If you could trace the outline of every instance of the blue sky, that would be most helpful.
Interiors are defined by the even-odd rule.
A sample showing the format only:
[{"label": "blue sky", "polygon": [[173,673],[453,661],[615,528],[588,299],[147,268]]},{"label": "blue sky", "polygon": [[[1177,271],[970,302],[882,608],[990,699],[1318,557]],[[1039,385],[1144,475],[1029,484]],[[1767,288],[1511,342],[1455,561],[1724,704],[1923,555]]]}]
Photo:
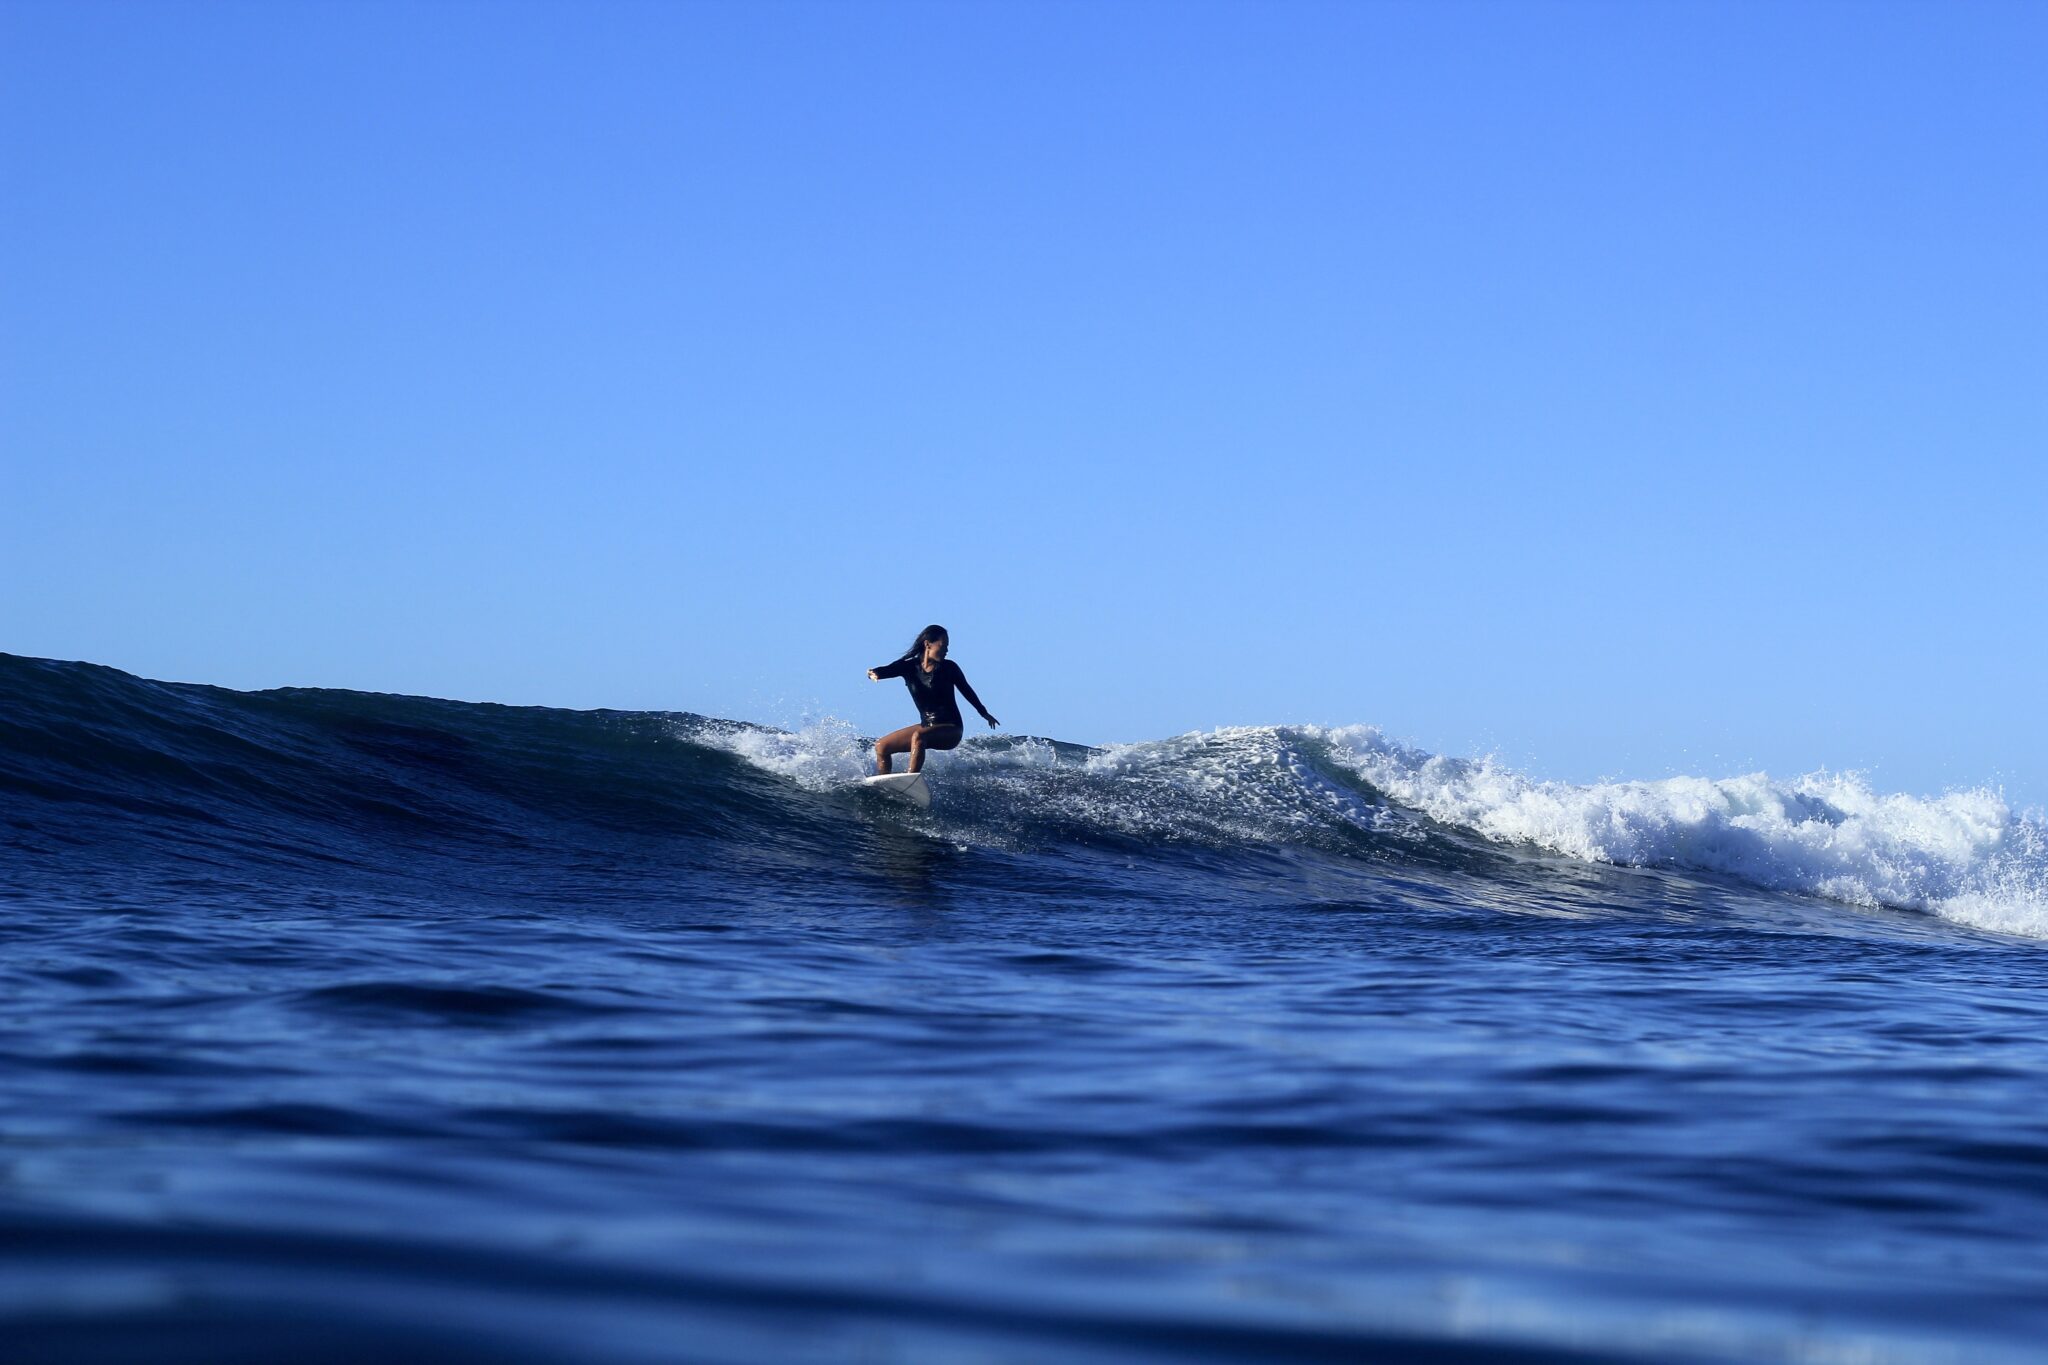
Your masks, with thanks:
[{"label": "blue sky", "polygon": [[2042,596],[2048,580],[2048,175],[2048,10],[2036,5],[110,4],[0,2],[0,648],[232,686],[323,685],[562,705],[680,709],[783,723],[831,713],[876,732],[908,718],[901,690],[860,676],[933,619],[1007,727],[1084,741],[1130,740],[1225,724],[1363,721],[1442,752],[1490,752],[1552,778],[1863,768],[1885,790],[1999,783],[2019,802],[2048,800]]}]

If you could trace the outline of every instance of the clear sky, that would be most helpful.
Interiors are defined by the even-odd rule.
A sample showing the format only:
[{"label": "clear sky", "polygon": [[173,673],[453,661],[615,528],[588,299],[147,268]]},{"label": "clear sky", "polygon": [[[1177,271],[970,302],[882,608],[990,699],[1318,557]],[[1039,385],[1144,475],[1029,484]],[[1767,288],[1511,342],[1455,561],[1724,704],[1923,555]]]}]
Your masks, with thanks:
[{"label": "clear sky", "polygon": [[1096,743],[1230,724],[1372,722],[1396,737],[1565,779],[1859,768],[1890,791],[2000,782],[2018,804],[2048,800],[2043,628],[2048,549],[2048,6],[2036,4],[1240,4],[0,3],[0,649],[240,687],[322,685],[561,705],[678,709],[782,723],[831,713],[873,732],[910,719],[901,687],[862,678],[929,620],[952,628],[956,656],[1007,728]]}]

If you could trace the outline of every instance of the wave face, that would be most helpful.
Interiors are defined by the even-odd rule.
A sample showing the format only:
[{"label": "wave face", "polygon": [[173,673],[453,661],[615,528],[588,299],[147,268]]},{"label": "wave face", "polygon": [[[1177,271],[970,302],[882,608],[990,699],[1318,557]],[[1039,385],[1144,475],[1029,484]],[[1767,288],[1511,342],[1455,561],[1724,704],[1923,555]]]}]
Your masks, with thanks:
[{"label": "wave face", "polygon": [[1887,797],[1848,775],[1565,785],[1401,746],[1368,727],[1240,727],[1102,748],[987,734],[933,759],[930,812],[859,792],[868,740],[830,721],[792,732],[698,715],[510,707],[300,688],[248,694],[0,654],[0,1235],[0,1335],[30,1359],[647,1359],[684,1340],[693,1359],[2030,1360],[2047,1334],[2048,1136],[2037,1103],[2048,1082],[2048,861],[2041,824],[1985,791]]}]

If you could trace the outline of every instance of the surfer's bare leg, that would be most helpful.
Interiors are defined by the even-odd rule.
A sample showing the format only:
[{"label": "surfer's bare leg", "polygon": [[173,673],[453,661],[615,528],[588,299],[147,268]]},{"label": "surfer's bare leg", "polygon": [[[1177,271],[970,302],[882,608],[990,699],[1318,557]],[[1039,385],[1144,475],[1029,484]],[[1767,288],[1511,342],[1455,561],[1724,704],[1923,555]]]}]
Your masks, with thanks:
[{"label": "surfer's bare leg", "polygon": [[[877,775],[885,775],[891,772],[893,756],[899,753],[911,752],[915,754],[913,747],[915,736],[922,727],[915,725],[905,727],[881,737],[876,742],[874,748]],[[914,756],[910,771],[917,771],[918,757]]]},{"label": "surfer's bare leg", "polygon": [[955,726],[913,726],[908,771],[913,773],[920,772],[926,751],[938,751],[949,750],[957,746],[963,734],[962,728]]},{"label": "surfer's bare leg", "polygon": [[912,725],[879,738],[874,745],[877,776],[891,773],[894,754],[909,753],[908,773],[920,772],[926,751],[950,750],[959,744],[963,734],[962,727]]}]

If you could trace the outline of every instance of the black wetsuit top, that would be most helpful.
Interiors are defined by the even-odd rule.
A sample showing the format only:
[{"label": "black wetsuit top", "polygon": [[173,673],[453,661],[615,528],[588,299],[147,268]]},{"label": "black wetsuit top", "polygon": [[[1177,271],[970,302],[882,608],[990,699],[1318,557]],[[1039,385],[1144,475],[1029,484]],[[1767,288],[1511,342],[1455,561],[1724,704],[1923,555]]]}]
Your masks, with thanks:
[{"label": "black wetsuit top", "polygon": [[956,687],[985,719],[988,715],[958,665],[949,659],[942,660],[932,674],[925,673],[915,658],[904,658],[873,669],[878,678],[900,677],[905,681],[924,725],[963,727],[961,712],[953,694]]}]

